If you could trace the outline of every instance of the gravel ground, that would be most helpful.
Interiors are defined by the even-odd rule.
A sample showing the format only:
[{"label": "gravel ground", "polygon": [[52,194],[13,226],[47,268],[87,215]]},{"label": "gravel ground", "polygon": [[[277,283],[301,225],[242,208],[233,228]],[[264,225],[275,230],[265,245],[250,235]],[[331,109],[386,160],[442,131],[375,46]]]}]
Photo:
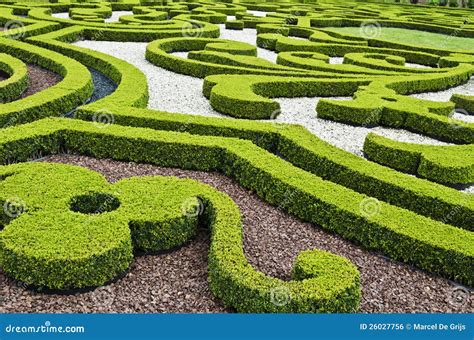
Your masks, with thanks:
[{"label": "gravel ground", "polygon": [[[146,75],[150,90],[149,108],[162,111],[191,114],[195,114],[212,117],[230,118],[214,110],[202,93],[202,79],[192,77],[175,73],[153,65],[144,58],[147,43],[129,42],[79,41],[75,45],[103,52],[124,60],[139,68]],[[274,121],[302,125],[318,137],[335,146],[363,157],[363,146],[366,135],[370,132],[374,132],[385,137],[400,141],[420,144],[445,145],[449,144],[421,135],[404,130],[379,127],[372,128],[352,126],[318,118],[315,109],[317,102],[320,98],[275,98],[281,104],[281,113]],[[256,38],[255,30],[249,29],[242,31],[227,30],[221,27],[221,37],[254,44]],[[462,190],[466,192],[474,192],[474,185]],[[187,53],[174,53],[174,55],[185,58]],[[465,119],[466,115],[456,114],[455,118],[461,118]],[[341,62],[340,58],[332,58],[334,63]],[[350,98],[332,98],[336,99],[352,99]],[[263,50],[271,53],[277,56],[274,52]]]},{"label": "gravel ground", "polygon": [[113,81],[102,73],[94,69],[89,68],[93,79],[94,88],[94,92],[88,102],[94,102],[114,92],[117,86]]},{"label": "gravel ground", "polygon": [[[218,25],[220,28],[220,38],[225,39],[238,41],[250,44],[255,46],[257,38],[257,33],[256,29],[231,30],[225,28],[225,25]],[[275,64],[277,59],[278,54],[272,51],[257,47],[257,55],[258,57],[269,61]]]},{"label": "gravel ground", "polygon": [[468,115],[466,111],[462,110],[463,111],[454,112],[452,116],[452,118],[453,118],[469,123],[474,123],[474,115]]},{"label": "gravel ground", "polygon": [[342,57],[333,57],[329,59],[329,64],[343,64],[344,58]]},{"label": "gravel ground", "polygon": [[[213,109],[202,93],[202,79],[192,77],[171,72],[155,66],[150,63],[144,58],[147,43],[122,43],[99,41],[79,41],[75,45],[103,52],[124,60],[139,68],[147,76],[150,92],[149,108],[162,111],[192,114],[214,117],[226,117]],[[317,118],[315,110],[316,104],[320,98],[277,98],[283,112],[276,118],[276,122],[284,122],[303,125],[314,134],[335,146],[362,156],[363,140],[368,133],[373,131],[384,136],[402,141],[427,144],[446,145],[442,142],[403,130],[396,130],[379,127],[373,128],[355,127]],[[224,38],[236,40],[239,35],[247,38],[238,41],[253,43],[255,38],[248,39],[248,33],[256,30],[245,30],[243,36],[241,31],[224,30]],[[174,53],[180,57],[185,57],[185,53]]]},{"label": "gravel ground", "polygon": [[62,80],[61,76],[50,71],[35,65],[29,64],[27,65],[29,77],[29,85],[24,93],[19,97],[24,98],[31,95],[44,90],[56,84]]},{"label": "gravel ground", "polygon": [[145,58],[145,52],[147,43],[123,42],[118,43],[114,42],[98,41],[78,41],[75,45],[103,52],[126,61],[140,69],[147,77],[150,98],[148,108],[164,111],[218,117],[225,117],[213,110],[208,101],[202,94],[202,88],[203,80],[201,79],[179,74],[157,67],[150,63]]},{"label": "gravel ground", "polygon": [[268,13],[273,13],[275,12],[271,12],[259,11],[247,10],[246,12],[255,16],[262,17],[266,17]]},{"label": "gravel ground", "polygon": [[429,66],[419,64],[411,63],[405,63],[404,67],[417,68],[432,68]]},{"label": "gravel ground", "polygon": [[[399,129],[392,129],[381,127],[367,128],[360,126],[353,126],[317,118],[315,108],[320,98],[279,98],[275,100],[280,103],[281,109],[281,113],[276,119],[277,122],[282,122],[303,125],[311,132],[321,138],[342,149],[363,157],[363,146],[366,135],[370,132],[374,132],[378,134],[395,140],[420,144],[447,145],[448,144],[422,135]],[[351,97],[330,98],[332,99],[345,100],[350,100]]]},{"label": "gravel ground", "polygon": [[[253,194],[226,177],[219,174],[158,167],[69,155],[58,155],[46,158],[46,161],[81,165],[102,173],[112,182],[131,176],[160,175],[190,178],[206,183],[227,194],[238,204],[242,213],[244,226],[244,249],[249,262],[255,267],[269,275],[285,279],[289,278],[292,262],[301,250],[317,248],[327,250],[350,259],[360,269],[363,294],[361,312],[369,313],[442,312],[474,312],[473,292],[448,280],[433,276],[404,264],[397,263],[377,254],[366,251],[355,245],[308,223],[304,223],[263,202]],[[125,277],[112,284],[90,292],[71,295],[50,295],[37,293],[27,290],[0,272],[0,312],[200,312],[230,312],[221,303],[212,297],[207,285],[207,254],[209,243],[207,231],[202,230],[193,242],[169,254],[138,257]]]}]

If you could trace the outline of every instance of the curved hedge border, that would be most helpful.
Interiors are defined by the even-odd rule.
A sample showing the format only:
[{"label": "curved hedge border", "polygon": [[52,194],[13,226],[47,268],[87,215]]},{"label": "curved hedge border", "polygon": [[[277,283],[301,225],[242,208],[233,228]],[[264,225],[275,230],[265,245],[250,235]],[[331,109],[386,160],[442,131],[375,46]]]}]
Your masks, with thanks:
[{"label": "curved hedge border", "polygon": [[120,84],[112,94],[94,103],[83,106],[80,108],[99,108],[96,110],[109,110],[114,107],[118,108],[129,107],[138,107],[145,108],[148,102],[148,86],[146,78],[142,72],[123,60],[117,59],[102,53],[70,45],[67,42],[75,41],[81,38],[85,29],[81,27],[70,27],[59,31],[28,39],[28,42],[56,51],[77,60],[83,64],[98,70],[113,80],[116,84]]},{"label": "curved hedge border", "polygon": [[[129,126],[148,127],[163,130],[187,131],[193,134],[227,136],[248,139],[272,152],[277,152],[297,166],[337,183],[393,204],[453,225],[464,227],[470,226],[474,220],[474,206],[472,200],[466,200],[466,195],[392,170],[367,161],[327,144],[301,127],[278,125],[274,126],[263,123],[230,120],[167,113],[148,110],[126,109],[121,108],[108,111],[113,115],[115,123]],[[65,44],[59,41],[49,40],[51,34],[39,39],[59,47],[67,53],[79,56],[84,60],[95,61],[99,65],[106,62],[126,74],[132,72],[142,75],[140,71],[116,58]],[[106,107],[116,107],[112,95],[95,103],[94,107],[89,106],[81,108],[77,111],[77,118],[91,120],[99,109]],[[117,90],[126,93],[134,93],[135,86],[134,81],[120,83]],[[54,38],[61,36],[58,31]]]},{"label": "curved hedge border", "polygon": [[[317,224],[326,229],[337,233],[347,239],[355,241],[367,248],[377,250],[396,260],[411,263],[420,268],[470,285],[474,284],[474,275],[470,269],[474,262],[474,236],[472,232],[447,225],[383,202],[376,202],[380,209],[374,214],[366,214],[363,207],[368,197],[299,169],[287,162],[255,146],[251,142],[232,138],[189,135],[190,134],[108,125],[108,129],[102,129],[93,123],[51,118],[29,124],[2,130],[0,136],[1,162],[24,161],[33,154],[51,154],[62,150],[104,158],[156,164],[161,166],[208,171],[218,170],[235,179],[246,188],[251,189],[271,204],[278,206],[301,219]],[[472,199],[465,195],[468,204],[473,204]]]},{"label": "curved hedge border", "polygon": [[[114,24],[106,24],[99,22],[53,18],[50,14],[52,10],[45,8],[37,8],[29,11],[28,13],[31,18],[43,21],[50,21],[59,23],[63,26],[76,26],[84,27],[84,35],[87,39],[94,40],[125,41],[147,42],[159,39],[175,37],[182,37],[184,33],[190,36],[199,36],[217,38],[219,35],[219,27],[211,23],[205,21],[192,19],[191,15],[185,14],[179,15],[168,21],[156,21],[148,25]],[[207,18],[200,18],[205,20]]]},{"label": "curved hedge border", "polygon": [[41,92],[16,101],[1,105],[0,108],[0,126],[3,127],[29,122],[46,117],[63,115],[78,106],[84,103],[90,96],[93,90],[92,78],[90,73],[86,67],[74,60],[57,53],[19,41],[0,38],[0,52],[14,56],[26,63],[32,63],[56,73],[64,77],[59,83]]},{"label": "curved hedge border", "polygon": [[394,169],[409,173],[415,174],[428,179],[439,183],[456,184],[467,184],[474,183],[474,149],[474,145],[446,146],[439,146],[405,143],[396,141],[371,133],[366,137],[363,150],[366,156],[371,160]]},{"label": "curved hedge border", "polygon": [[7,54],[2,53],[0,56],[0,70],[5,73],[10,77],[0,82],[0,102],[3,103],[11,101],[18,98],[26,89],[29,81],[28,70],[26,66],[22,61]]},{"label": "curved hedge border", "polygon": [[[133,257],[132,248],[149,251],[163,251],[183,244],[196,234],[199,219],[208,224],[211,232],[211,245],[209,253],[209,266],[210,286],[213,293],[227,304],[241,312],[354,312],[358,309],[360,297],[359,272],[347,259],[320,250],[306,251],[297,256],[293,273],[293,281],[287,282],[268,277],[252,268],[243,253],[242,228],[239,210],[229,197],[208,186],[194,181],[167,177],[147,177],[126,179],[109,185],[101,175],[83,168],[67,165],[40,163],[27,163],[0,168],[0,174],[7,177],[0,183],[2,199],[14,194],[25,199],[23,203],[29,209],[8,224],[0,233],[0,265],[6,273],[25,283],[56,289],[65,289],[101,285],[110,280],[128,268]],[[88,211],[87,201],[83,197],[98,199],[98,195],[114,197],[121,203],[112,211],[106,210],[107,200],[100,201],[105,209],[90,214],[73,211],[70,206]],[[188,213],[184,208],[189,201],[196,203],[199,198],[205,206],[204,216]],[[286,303],[279,304],[275,294],[288,294]]]},{"label": "curved hedge border", "polygon": [[[219,169],[253,190],[272,204],[280,205],[283,200],[283,208],[301,218],[317,223],[371,249],[380,249],[393,258],[415,263],[420,267],[472,285],[472,274],[464,272],[472,266],[472,239],[470,232],[449,226],[380,202],[381,213],[374,217],[362,215],[360,195],[337,185],[320,179],[266,153],[249,142],[166,132],[109,127],[109,131],[97,132],[94,124],[78,123],[79,128],[61,120],[49,120],[6,130],[15,132],[13,138],[7,135],[3,150],[5,159],[11,160],[38,152],[54,152],[65,147],[77,152],[130,160],[149,161],[164,165],[204,169]],[[205,135],[230,135],[251,140],[255,143],[290,160],[293,164],[316,173],[323,178],[372,195],[442,221],[472,230],[473,202],[468,196],[419,179],[413,178],[351,156],[330,146],[298,127],[258,125],[175,115],[140,109],[146,105],[146,87],[140,86],[135,96],[131,80],[139,80],[143,75],[135,69],[103,55],[77,48],[79,56],[89,65],[96,65],[98,70],[105,69],[119,85],[119,91],[132,88],[133,98],[120,103],[121,97],[112,95],[79,110],[77,117],[87,119],[108,106],[100,106],[109,102],[111,112],[120,124],[145,125],[161,130],[173,129]],[[223,300],[245,311],[252,310],[252,302],[259,301],[254,311],[274,310],[262,296],[267,292],[256,276],[251,277],[258,287],[234,284],[240,276],[229,281],[224,277],[232,268],[226,268],[215,276],[222,284],[216,283],[214,291],[221,289]],[[403,94],[424,90],[434,78],[418,80],[414,77],[407,90],[402,77],[385,88],[381,82],[360,89],[356,96],[378,92],[391,102],[398,93]],[[197,51],[190,54],[193,59],[242,67],[255,66],[256,60],[249,56],[229,56],[225,49],[218,51]],[[336,35],[317,34],[301,29],[300,35],[309,34],[313,42],[323,46],[319,52],[334,56],[348,49]],[[422,108],[422,113],[428,116],[430,124],[434,125],[437,116],[447,118],[454,104],[428,104],[413,100]],[[172,14],[179,20],[195,19],[213,22],[221,21],[221,16],[208,13],[207,8],[199,9],[196,3],[195,13],[188,15],[178,10]],[[316,262],[302,254],[294,268],[294,279],[302,278],[318,268]],[[65,41],[82,36],[100,39],[110,34],[98,35],[96,29],[86,28],[90,24],[85,22],[83,30],[71,29]],[[449,66],[458,69],[446,85],[460,84],[471,71],[462,63]],[[423,64],[455,63],[448,54],[444,59],[437,55],[424,53]],[[457,142],[470,143],[472,131],[469,125],[457,127],[463,130],[453,136]],[[406,113],[393,111],[382,115],[387,121],[383,124],[399,124]],[[56,49],[74,53],[63,44],[34,38],[35,44],[50,44]],[[350,193],[348,202],[334,202],[333,193]],[[367,49],[360,40],[356,52],[383,53],[382,49]],[[384,59],[392,64],[400,63],[401,59],[395,55]],[[415,52],[403,52],[406,60],[422,54]],[[113,39],[122,39],[125,35],[113,29]],[[290,312],[304,306],[303,311],[309,311],[304,303],[297,303]],[[291,52],[293,42],[289,40],[282,45]],[[239,295],[252,297],[239,305]],[[316,91],[311,89],[296,88],[292,95],[300,91]],[[155,154],[145,153],[149,147],[159,151]],[[135,40],[140,35],[134,31],[128,36]],[[210,95],[216,84],[204,88]],[[143,228],[144,236],[153,231],[148,228]],[[280,20],[286,14],[277,14],[274,20]],[[348,293],[348,300],[353,302],[354,294]],[[287,193],[299,195],[299,201]],[[369,178],[368,184],[357,180]],[[357,65],[342,65],[347,69]],[[417,256],[426,253],[427,259]],[[304,41],[298,45],[306,48]],[[334,310],[344,310],[347,305]],[[441,80],[436,86],[443,87]],[[290,172],[297,178],[288,177]],[[137,108],[125,106],[130,103]],[[306,74],[306,83],[311,82]],[[453,234],[457,236],[453,244]],[[147,40],[152,36],[145,34]],[[456,216],[451,215],[453,208]]]},{"label": "curved hedge border", "polygon": [[[256,58],[256,48],[251,45],[234,41],[228,40],[201,38],[172,38],[168,39],[161,39],[148,44],[146,52],[146,59],[153,64],[171,71],[196,77],[203,78],[209,75],[224,74],[259,74],[268,75],[297,76],[304,77],[309,75],[304,73],[300,70],[276,65],[272,63]],[[180,52],[201,51],[202,50],[206,52],[219,50],[226,54],[221,54],[215,53],[213,58],[201,61],[195,54],[193,59],[186,59],[175,56],[169,53],[176,52]],[[235,52],[240,50],[249,51],[254,55],[235,55]],[[227,57],[227,59],[218,58],[219,56],[223,57]],[[225,63],[221,62],[225,59]]]},{"label": "curved hedge border", "polygon": [[474,115],[474,96],[473,96],[455,94],[451,97],[451,101],[453,101],[456,105],[456,107],[465,110],[465,113],[469,114]]}]

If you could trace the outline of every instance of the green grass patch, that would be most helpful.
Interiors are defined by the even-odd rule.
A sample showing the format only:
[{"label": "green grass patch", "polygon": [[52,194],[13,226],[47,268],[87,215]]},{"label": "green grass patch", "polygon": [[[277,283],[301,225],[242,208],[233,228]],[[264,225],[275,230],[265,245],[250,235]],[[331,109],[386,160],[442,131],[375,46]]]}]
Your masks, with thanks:
[{"label": "green grass patch", "polygon": [[[458,37],[454,35],[447,35],[422,31],[398,28],[382,27],[380,30],[380,34],[376,38],[398,43],[402,43],[440,49],[459,50],[465,50],[474,51],[474,39],[468,38]],[[363,31],[358,27],[330,27],[325,29],[339,33],[344,34],[354,35],[359,37],[363,36]]]}]

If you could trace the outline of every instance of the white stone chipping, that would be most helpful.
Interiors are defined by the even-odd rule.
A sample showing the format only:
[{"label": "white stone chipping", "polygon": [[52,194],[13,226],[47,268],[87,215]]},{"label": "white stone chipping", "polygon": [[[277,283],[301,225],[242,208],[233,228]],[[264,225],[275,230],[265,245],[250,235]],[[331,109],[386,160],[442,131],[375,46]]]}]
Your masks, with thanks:
[{"label": "white stone chipping", "polygon": [[[199,115],[211,117],[228,117],[215,111],[202,93],[203,80],[201,79],[175,73],[153,65],[145,59],[145,52],[147,43],[121,42],[91,41],[79,41],[75,45],[105,53],[126,61],[139,69],[146,75],[149,87],[150,98],[148,108],[163,111]],[[399,141],[422,144],[441,145],[450,145],[443,142],[421,135],[403,130],[390,129],[382,127],[369,128],[363,127],[357,127],[318,118],[315,109],[319,98],[276,98],[275,100],[281,104],[281,113],[274,121],[301,125],[320,138],[337,147],[362,157],[363,153],[363,145],[366,135],[371,132]],[[254,45],[256,38],[255,30],[251,29],[237,30],[225,30],[221,24],[221,38],[246,42]],[[262,49],[258,49],[258,55],[262,58],[275,62],[276,58],[276,53]],[[186,51],[173,54],[183,58],[187,57]],[[474,186],[470,186],[465,192],[474,192]],[[352,98],[330,98],[350,100]],[[456,118],[465,115],[456,114]],[[471,87],[471,95],[474,91]]]},{"label": "white stone chipping", "polygon": [[261,11],[247,10],[247,13],[251,14],[255,16],[262,17],[266,17],[267,13],[271,13],[269,12]]},{"label": "white stone chipping", "polygon": [[[247,43],[252,45],[256,45],[257,34],[255,29],[231,30],[225,29],[225,25],[219,25],[221,33],[220,38],[223,39],[232,40]],[[258,57],[269,61],[275,64],[277,59],[278,54],[272,51],[257,47],[257,55]]]},{"label": "white stone chipping", "polygon": [[409,63],[405,63],[404,67],[415,68],[432,68],[429,66],[419,64]]},{"label": "white stone chipping", "polygon": [[343,64],[344,58],[342,57],[331,57],[329,60],[329,64]]},{"label": "white stone chipping", "polygon": [[150,96],[148,108],[162,111],[200,115],[218,117],[222,117],[222,115],[214,111],[207,100],[202,93],[203,80],[201,79],[179,74],[157,67],[150,63],[145,58],[145,54],[147,43],[123,42],[91,41],[79,41],[75,45],[88,48],[108,54],[132,64],[143,72],[147,78]]}]

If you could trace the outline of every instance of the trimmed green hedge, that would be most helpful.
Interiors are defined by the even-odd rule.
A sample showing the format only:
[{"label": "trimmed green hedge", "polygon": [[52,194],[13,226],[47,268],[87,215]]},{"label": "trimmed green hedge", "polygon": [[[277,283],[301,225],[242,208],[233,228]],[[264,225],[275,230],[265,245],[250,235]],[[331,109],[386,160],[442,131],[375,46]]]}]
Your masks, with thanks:
[{"label": "trimmed green hedge", "polygon": [[[218,28],[209,23],[220,22],[222,17],[207,6],[189,4],[188,10],[175,8],[166,10],[174,21],[141,26],[129,25],[125,28],[81,21],[81,27],[71,27],[39,37],[29,38],[29,42],[63,53],[103,72],[119,85],[115,93],[91,105],[79,108],[77,118],[90,119],[100,110],[107,109],[118,124],[150,127],[161,131],[112,126],[102,129],[91,123],[51,119],[0,132],[0,154],[3,162],[24,160],[36,153],[55,153],[64,149],[88,155],[203,170],[218,170],[232,177],[267,201],[304,220],[320,225],[368,248],[383,252],[390,257],[467,284],[473,284],[473,275],[467,270],[473,266],[472,229],[474,218],[474,203],[470,196],[433,183],[406,175],[346,153],[323,142],[300,127],[231,120],[223,120],[164,113],[144,109],[148,98],[145,76],[133,67],[114,58],[66,44],[79,38],[142,41],[171,36],[182,36],[184,24],[199,19],[194,24],[204,26],[204,35],[217,36]],[[466,58],[437,51],[408,47],[398,50],[394,46],[370,41],[346,40],[342,36],[299,26],[317,19],[299,16],[287,21],[290,25],[281,25],[281,31],[267,23],[259,36],[259,46],[281,51],[280,65],[273,66],[254,57],[255,48],[206,38],[171,39],[150,43],[146,57],[169,69],[206,78],[203,90],[213,106],[232,116],[250,118],[274,118],[280,108],[270,98],[279,96],[354,95],[354,100],[343,103],[321,100],[318,113],[332,119],[365,125],[382,125],[416,131],[454,142],[467,144],[473,142],[472,125],[449,119],[454,103],[432,103],[402,96],[410,93],[442,89],[465,82],[474,73]],[[228,304],[242,311],[350,311],[354,309],[358,286],[350,267],[341,262],[348,274],[335,299],[334,290],[328,290],[329,297],[313,296],[309,303],[306,293],[300,298],[293,296],[292,283],[284,284],[283,291],[290,290],[291,303],[280,309],[269,301],[269,289],[280,289],[281,283],[260,277],[251,270],[246,274],[248,262],[240,262],[241,246],[223,242],[221,252],[216,251],[215,263],[223,263],[223,254],[230,255],[225,266],[213,266],[215,276],[209,275],[213,292]],[[300,280],[327,269],[324,275],[333,276],[338,261],[325,253],[301,253],[294,266],[294,280]],[[132,244],[152,252],[154,244],[147,243],[160,235],[149,223],[135,223]],[[253,27],[260,22],[283,22],[288,13],[297,12],[278,6],[281,12],[266,20],[237,15],[244,23],[244,27]],[[362,207],[367,198],[364,193],[389,203],[378,202],[379,212],[368,217]],[[445,65],[451,69],[413,70],[402,67],[403,60],[432,66]],[[220,221],[220,215],[214,216],[212,199],[201,197],[206,207],[205,218]],[[192,235],[193,224],[169,223],[182,235]],[[350,52],[344,65],[327,65],[327,56],[343,56]],[[187,60],[170,56],[170,51],[191,51]],[[285,34],[310,39],[306,41],[284,37]],[[443,169],[431,174],[433,178],[445,175]],[[237,10],[226,5],[219,14]],[[221,236],[235,235],[227,229]],[[58,21],[65,26],[79,23]],[[34,15],[47,13],[43,9],[38,9]],[[283,159],[259,148],[255,144],[259,145]],[[314,60],[305,64],[309,54]],[[334,285],[333,279],[322,283]],[[188,33],[196,34],[193,25]],[[180,134],[161,130],[177,130]],[[94,277],[98,282],[106,276]],[[299,285],[297,291],[307,291]],[[8,228],[16,221],[9,221]],[[319,59],[317,53],[326,57]]]},{"label": "trimmed green hedge", "polygon": [[456,107],[462,109],[468,114],[474,115],[474,96],[463,95],[457,94],[453,94],[452,98],[451,96],[451,101],[455,103]]},{"label": "trimmed green hedge", "polygon": [[[201,38],[171,38],[165,39],[157,40],[149,44],[146,51],[146,59],[153,64],[171,71],[196,77],[203,78],[209,75],[224,74],[256,74],[269,75],[296,76],[304,77],[309,75],[299,70],[276,65],[267,61],[256,58],[256,47],[245,43],[228,40]],[[197,53],[191,53],[191,59],[187,59],[175,56],[170,53],[175,52],[189,52],[198,51],[206,52],[207,59],[200,60]],[[221,52],[219,55],[217,51]]]},{"label": "trimmed green hedge", "polygon": [[0,82],[0,102],[3,103],[11,101],[16,99],[25,91],[28,86],[29,78],[28,74],[28,70],[26,66],[22,61],[7,54],[2,53],[0,56],[0,70],[9,76],[8,78]]},{"label": "trimmed green hedge", "polygon": [[47,69],[64,77],[59,83],[41,92],[16,101],[1,105],[0,108],[0,126],[2,127],[29,122],[46,117],[63,115],[85,102],[90,96],[93,90],[92,77],[87,68],[74,60],[57,53],[19,41],[7,39],[0,39],[0,52],[7,54],[12,55],[26,63],[31,63]]},{"label": "trimmed green hedge", "polygon": [[420,176],[439,183],[456,184],[469,184],[474,182],[474,145],[439,146],[405,143],[396,141],[371,133],[365,138],[364,149],[365,155],[371,160],[394,169]]},{"label": "trimmed green hedge", "polygon": [[[369,198],[361,194],[297,168],[280,158],[254,146],[251,142],[232,138],[201,136],[172,132],[107,125],[101,128],[95,124],[65,119],[47,119],[14,128],[4,129],[0,135],[0,158],[3,163],[14,160],[21,161],[37,153],[49,154],[64,150],[95,157],[157,164],[161,166],[207,171],[218,170],[238,181],[243,186],[254,191],[271,204],[279,207],[303,220],[311,222],[356,242],[367,248],[380,251],[393,259],[411,263],[420,268],[470,285],[474,284],[474,276],[471,270],[474,258],[474,235],[469,231],[450,226],[383,202],[376,201],[378,208],[375,213],[366,213],[364,206]],[[466,204],[472,205],[472,200],[465,194]]]},{"label": "trimmed green hedge", "polygon": [[244,22],[240,20],[236,20],[232,21],[228,21],[225,23],[225,27],[226,29],[239,30],[243,30],[244,28]]},{"label": "trimmed green hedge", "polygon": [[[10,196],[23,197],[24,211],[9,222],[0,233],[0,267],[9,275],[27,284],[55,289],[68,289],[102,285],[120,274],[129,267],[133,258],[132,250],[161,251],[182,245],[195,235],[199,221],[208,225],[211,232],[211,246],[209,252],[209,275],[211,291],[227,305],[243,312],[354,312],[358,310],[360,295],[359,273],[355,266],[340,256],[317,250],[303,252],[296,259],[292,281],[287,282],[267,276],[251,267],[243,253],[242,225],[238,208],[228,196],[208,186],[191,180],[168,177],[153,177],[131,178],[110,185],[100,174],[76,166],[42,163],[25,163],[0,168],[0,175],[7,177],[0,183],[2,199],[6,202],[20,204],[8,200]],[[202,214],[187,212],[188,202],[194,203],[202,202]],[[88,210],[91,202],[104,209]],[[111,197],[119,203],[109,205]]]},{"label": "trimmed green hedge", "polygon": [[[111,95],[93,104],[79,109],[75,117],[91,121],[97,112],[105,107],[109,108],[116,124],[150,128],[162,130],[188,131],[194,134],[236,137],[250,140],[270,151],[281,155],[299,167],[335,182],[390,203],[450,224],[466,228],[474,222],[474,205],[464,200],[464,195],[456,191],[400,173],[367,161],[327,144],[301,127],[281,125],[271,125],[257,122],[229,120],[167,113],[145,110],[115,108],[114,100],[115,96]],[[61,37],[64,41],[75,40],[80,29],[74,29],[75,34],[64,35],[62,31],[44,37],[44,42],[59,46],[63,52],[80,57],[83,62],[89,60],[91,66],[97,68],[112,77],[108,74],[109,64],[125,75],[129,73],[136,74],[133,78],[124,77],[115,93],[136,93],[140,97],[144,92],[136,91],[137,77],[145,77],[139,70],[115,58],[49,39]],[[69,33],[73,29],[66,29]],[[353,181],[353,177],[359,180]]]},{"label": "trimmed green hedge", "polygon": [[63,26],[79,26],[84,28],[84,35],[87,39],[94,40],[123,41],[147,42],[159,39],[177,37],[182,37],[183,35],[208,37],[215,38],[219,37],[219,27],[211,23],[200,20],[193,20],[190,14],[179,15],[168,21],[157,21],[150,24],[137,26],[132,24],[126,25],[120,23],[114,24],[105,24],[102,22],[95,22],[80,20],[63,19],[51,17],[49,9],[41,8],[29,10],[28,15],[32,18],[44,21],[51,21],[59,23]]},{"label": "trimmed green hedge", "polygon": [[75,59],[87,66],[98,70],[113,80],[115,83],[120,84],[112,94],[94,103],[78,108],[98,108],[95,110],[109,110],[113,107],[119,108],[126,107],[146,107],[148,100],[148,86],[145,75],[135,67],[124,61],[102,53],[85,49],[67,44],[67,42],[75,41],[83,35],[84,29],[80,27],[72,27],[29,39],[28,41],[39,46],[53,50]]},{"label": "trimmed green hedge", "polygon": [[277,76],[235,75],[227,75],[221,75],[209,76],[205,78],[203,89],[204,95],[209,98],[213,108],[218,111],[234,117],[250,119],[262,119],[275,118],[278,114],[280,107],[278,103],[266,97],[304,97],[327,96],[350,96],[356,91],[359,86],[368,84],[369,81],[354,79],[336,79],[283,77]]}]

